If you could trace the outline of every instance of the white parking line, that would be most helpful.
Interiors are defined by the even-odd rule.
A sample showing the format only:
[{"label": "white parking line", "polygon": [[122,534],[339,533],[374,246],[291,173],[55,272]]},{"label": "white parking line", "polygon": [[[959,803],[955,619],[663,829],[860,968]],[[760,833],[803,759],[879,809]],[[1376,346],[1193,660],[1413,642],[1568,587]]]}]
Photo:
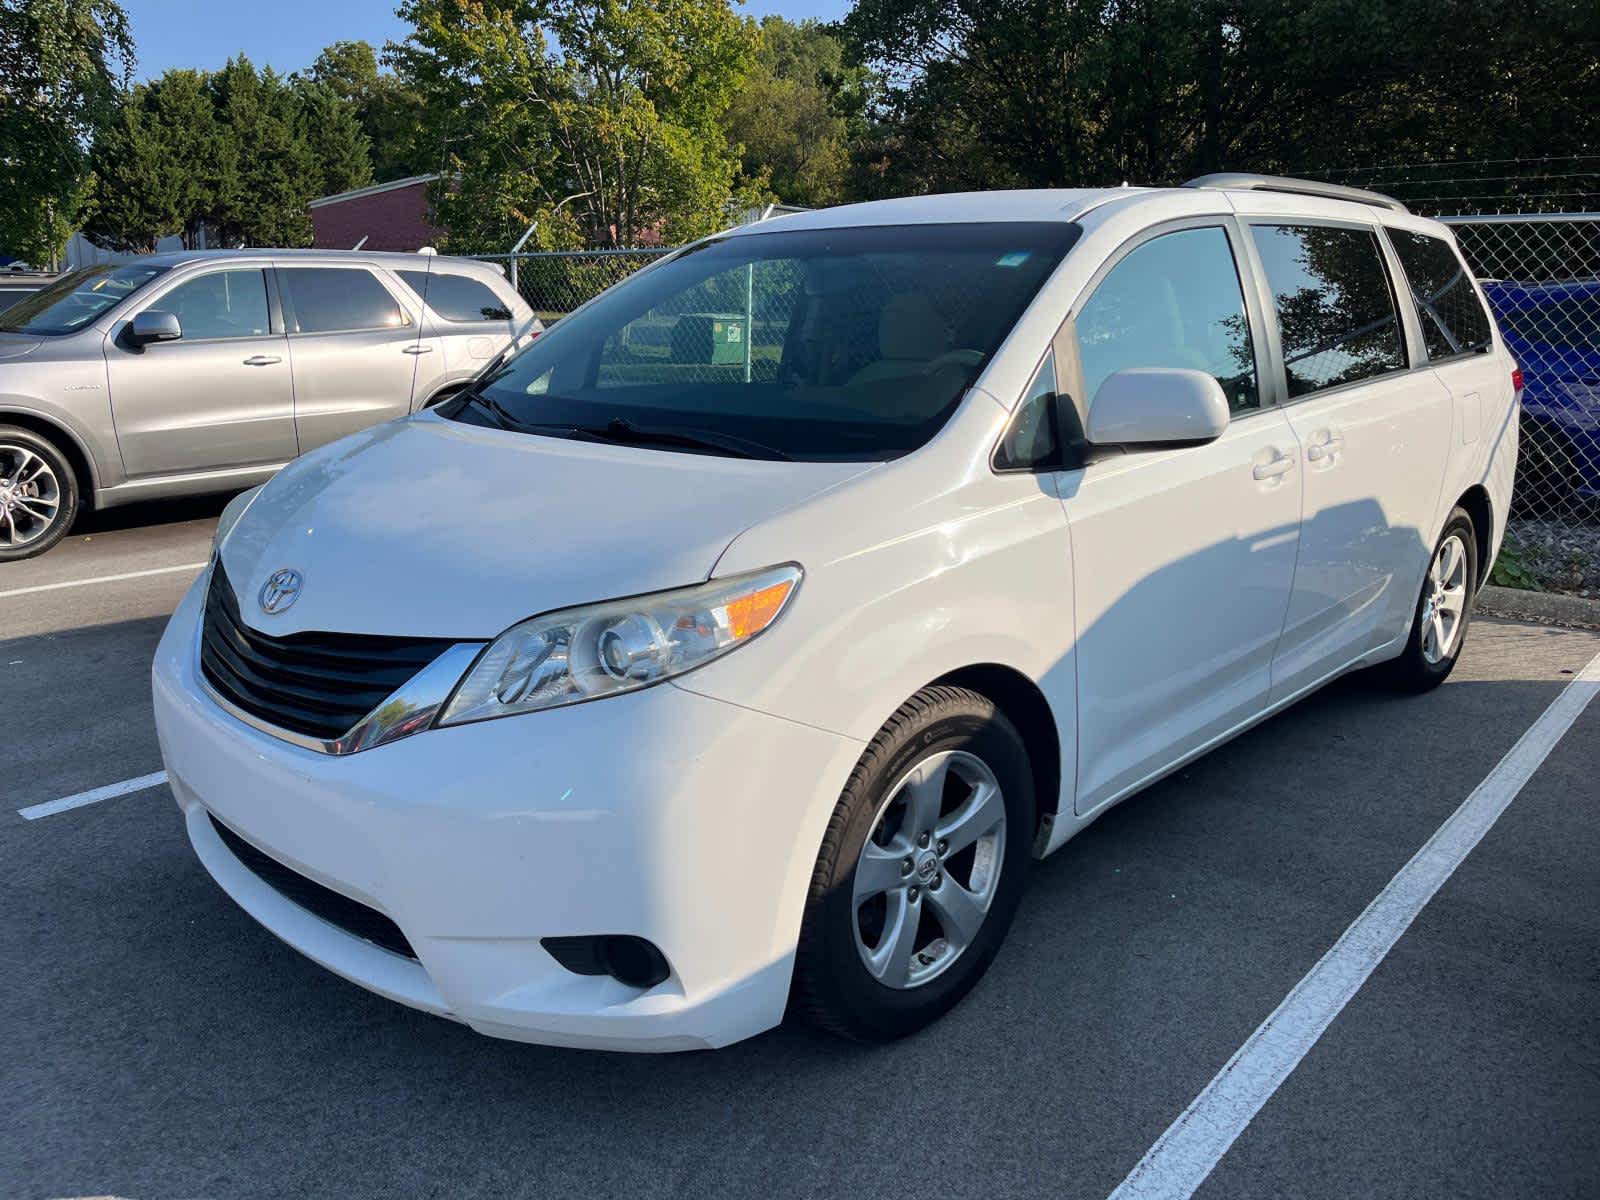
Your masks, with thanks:
[{"label": "white parking line", "polygon": [[167,772],[161,771],[93,789],[62,798],[34,805],[17,810],[19,815],[30,821],[120,796],[158,786],[167,782]]},{"label": "white parking line", "polygon": [[43,592],[117,582],[180,572],[197,572],[206,566],[206,561],[96,577],[87,579],[52,583],[0,591],[0,599]]},{"label": "white parking line", "polygon": [[1600,690],[1600,657],[1598,653],[1539,717],[1483,781],[1392,880],[1155,1143],[1111,1195],[1111,1200],[1188,1200],[1448,878],[1505,811],[1558,742]]}]

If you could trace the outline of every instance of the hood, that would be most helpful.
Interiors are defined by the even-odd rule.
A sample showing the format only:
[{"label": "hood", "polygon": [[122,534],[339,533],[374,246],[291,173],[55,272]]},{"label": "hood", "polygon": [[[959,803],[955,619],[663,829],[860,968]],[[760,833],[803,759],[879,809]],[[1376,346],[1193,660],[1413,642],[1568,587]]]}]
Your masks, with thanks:
[{"label": "hood", "polygon": [[[376,427],[300,458],[265,486],[226,539],[222,560],[247,622],[269,634],[324,631],[473,639],[490,638],[518,620],[557,608],[694,584],[705,579],[729,542],[743,530],[875,465],[769,462],[563,440],[458,424],[429,414]],[[269,575],[282,567],[299,571],[305,582],[294,606],[270,617],[261,612],[256,596]]]},{"label": "hood", "polygon": [[0,361],[19,358],[29,354],[36,350],[44,341],[40,337],[0,332]]}]

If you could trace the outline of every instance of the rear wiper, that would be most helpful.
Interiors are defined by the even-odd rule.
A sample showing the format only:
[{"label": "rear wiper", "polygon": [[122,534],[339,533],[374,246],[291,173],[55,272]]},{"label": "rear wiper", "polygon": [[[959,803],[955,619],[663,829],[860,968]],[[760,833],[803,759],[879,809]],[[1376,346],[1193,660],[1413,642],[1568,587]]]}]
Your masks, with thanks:
[{"label": "rear wiper", "polygon": [[670,446],[713,451],[742,458],[769,460],[793,461],[792,456],[779,449],[757,441],[719,432],[688,428],[665,430],[642,428],[619,416],[599,427],[579,427],[574,431],[588,439],[609,441],[621,444]]}]

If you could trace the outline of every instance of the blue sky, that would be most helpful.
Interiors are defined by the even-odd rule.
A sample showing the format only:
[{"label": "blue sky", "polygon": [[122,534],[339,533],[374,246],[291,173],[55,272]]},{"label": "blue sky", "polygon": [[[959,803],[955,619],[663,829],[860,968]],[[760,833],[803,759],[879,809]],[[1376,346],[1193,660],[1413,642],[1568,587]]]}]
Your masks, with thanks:
[{"label": "blue sky", "polygon": [[[403,37],[406,27],[393,16],[397,0],[280,0],[247,4],[232,0],[123,0],[138,48],[138,78],[150,78],[172,67],[219,68],[242,49],[257,65],[268,64],[285,73],[308,66],[323,46],[335,41],[364,39],[380,47],[386,39]],[[810,16],[830,21],[845,14],[850,0],[750,0],[741,10],[756,17],[775,12],[796,20]]]}]

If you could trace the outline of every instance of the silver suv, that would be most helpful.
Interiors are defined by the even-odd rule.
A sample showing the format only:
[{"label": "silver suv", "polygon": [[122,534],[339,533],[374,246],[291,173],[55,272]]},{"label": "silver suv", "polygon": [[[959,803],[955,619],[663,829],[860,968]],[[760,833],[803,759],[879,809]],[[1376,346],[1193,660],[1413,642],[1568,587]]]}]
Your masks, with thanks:
[{"label": "silver suv", "polygon": [[163,254],[75,271],[0,313],[0,563],[42,553],[64,536],[81,508],[106,507],[142,499],[241,489],[264,480],[297,455],[369,425],[429,406],[460,388],[500,352],[537,336],[543,326],[499,271],[481,262],[431,255],[304,251],[230,251]]}]

